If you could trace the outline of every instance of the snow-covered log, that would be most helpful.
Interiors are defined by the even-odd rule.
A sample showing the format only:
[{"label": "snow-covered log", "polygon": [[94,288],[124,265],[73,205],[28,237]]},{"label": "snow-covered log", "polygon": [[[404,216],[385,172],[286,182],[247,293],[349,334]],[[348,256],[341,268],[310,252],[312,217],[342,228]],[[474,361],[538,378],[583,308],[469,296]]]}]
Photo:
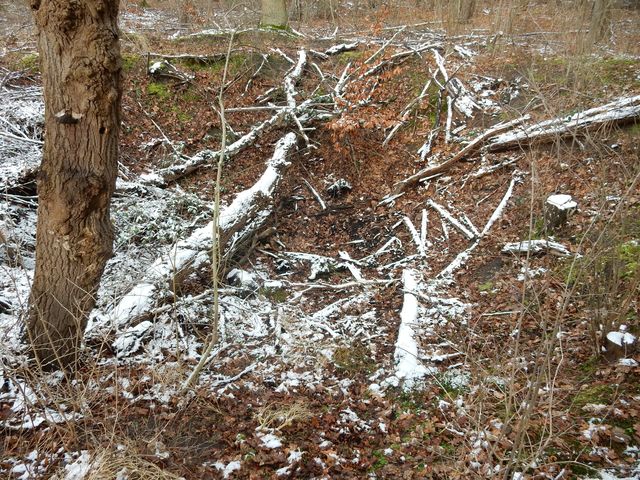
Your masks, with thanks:
[{"label": "snow-covered log", "polygon": [[334,55],[349,51],[357,49],[359,45],[359,42],[355,42],[351,43],[339,44],[326,49],[324,53],[327,55]]},{"label": "snow-covered log", "polygon": [[[214,226],[211,222],[205,226],[194,231],[190,237],[175,244],[168,253],[159,257],[147,271],[142,281],[131,289],[107,315],[117,327],[130,326],[133,320],[154,307],[161,293],[181,282],[190,272],[209,261]],[[220,223],[221,247],[224,258],[230,258],[248,238],[255,234],[264,223],[270,214],[273,194],[289,162],[286,155],[296,143],[296,135],[290,132],[277,143],[273,157],[268,161],[266,170],[257,182],[250,188],[239,193],[230,205],[220,212]]]},{"label": "snow-covered log", "polygon": [[520,242],[506,243],[502,249],[502,253],[509,254],[520,254],[524,255],[529,254],[535,255],[547,252],[560,256],[570,256],[571,254],[570,250],[560,243],[548,240],[538,239],[526,240]]},{"label": "snow-covered log", "polygon": [[424,366],[419,360],[417,343],[414,328],[418,319],[419,307],[417,298],[414,292],[417,291],[416,272],[410,269],[405,269],[402,276],[404,294],[403,305],[400,316],[401,320],[398,332],[398,336],[395,347],[394,359],[395,361],[395,376],[398,380],[403,382],[403,388],[411,388],[415,383],[433,371]]},{"label": "snow-covered log", "polygon": [[629,121],[640,116],[640,95],[637,96],[622,98],[602,106],[590,109],[568,116],[563,116],[515,129],[509,132],[504,133],[491,139],[487,146],[489,151],[499,151],[531,144],[550,142],[560,138],[573,135],[579,132],[617,123],[621,123]]}]

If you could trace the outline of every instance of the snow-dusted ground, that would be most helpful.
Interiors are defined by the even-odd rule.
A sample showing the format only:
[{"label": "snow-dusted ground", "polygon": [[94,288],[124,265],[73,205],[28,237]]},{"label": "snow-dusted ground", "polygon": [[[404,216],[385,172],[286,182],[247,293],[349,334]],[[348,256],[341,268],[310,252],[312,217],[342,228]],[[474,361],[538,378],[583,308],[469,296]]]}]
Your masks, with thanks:
[{"label": "snow-dusted ground", "polygon": [[[216,346],[201,382],[220,396],[246,376],[256,376],[283,394],[327,385],[344,390],[350,380],[338,380],[326,366],[333,362],[336,350],[358,344],[373,353],[392,338],[394,355],[369,376],[371,392],[382,395],[388,387],[415,387],[435,376],[459,389],[471,380],[464,360],[451,368],[442,366],[443,362],[461,355],[443,342],[436,343],[440,329],[452,322],[465,323],[472,305],[447,294],[446,287],[508,206],[516,184],[515,176],[482,232],[475,228],[466,215],[457,217],[435,203],[429,204],[443,217],[443,238],[429,237],[427,211],[422,212],[422,225],[418,231],[407,216],[402,224],[409,228],[413,242],[405,245],[393,236],[387,242],[400,245],[384,253],[387,265],[373,270],[367,260],[378,258],[376,251],[360,259],[320,257],[300,252],[284,252],[276,257],[259,254],[250,270],[236,270],[221,292],[220,344]],[[113,219],[116,230],[115,255],[106,268],[87,333],[88,343],[105,338],[115,353],[98,359],[101,363],[149,367],[161,373],[177,366],[176,357],[190,365],[198,360],[212,317],[212,295],[208,289],[181,294],[145,278],[155,259],[170,256],[174,245],[194,233],[204,242],[211,212],[208,200],[174,189],[129,186],[137,179],[129,179],[129,185],[120,178],[119,191],[113,202]],[[26,306],[34,265],[35,199],[6,195],[0,199],[0,228],[5,241],[0,252],[0,384],[7,386],[0,394],[0,401],[12,401],[12,417],[2,423],[8,429],[32,428],[47,422],[74,421],[51,408],[25,383],[2,373],[22,361],[20,317]],[[41,90],[35,87],[0,91],[0,156],[0,182],[10,186],[38,165],[41,156],[42,118]],[[392,331],[373,301],[390,284],[401,286],[404,303],[397,315],[398,331]],[[469,117],[477,107],[494,113],[496,106],[490,80],[486,86],[470,85],[477,98],[460,83],[454,84],[458,92],[464,91],[466,101],[457,106]],[[80,479],[99,461],[86,451],[65,453],[65,480]],[[141,398],[165,402],[176,395],[180,382],[157,386],[142,394],[133,393],[124,381],[121,395],[133,402]],[[138,14],[124,14],[123,26],[167,29],[169,20],[153,10]],[[24,459],[15,459],[12,472],[19,478],[31,478],[45,470],[36,451]],[[429,251],[433,244],[448,245],[449,235],[444,219],[470,242],[467,249],[460,251]],[[511,243],[505,250],[518,253],[545,248],[565,252],[563,245],[543,241]],[[322,275],[337,268],[348,269],[354,279],[343,287],[322,281]],[[427,256],[446,253],[452,261],[439,275],[432,275]],[[274,275],[274,266],[297,264],[306,281],[291,282],[291,271]],[[272,431],[259,432],[264,448],[281,449],[283,441]],[[239,461],[211,463],[227,478],[242,466]],[[192,284],[202,284],[207,275],[206,254],[198,269],[191,276]],[[474,40],[455,50],[462,62],[474,57]],[[343,410],[344,419],[371,428],[350,409]],[[240,370],[229,370],[229,362],[244,357],[252,360]],[[417,47],[438,34],[413,37],[407,44]],[[109,312],[127,310],[127,323],[119,324]],[[292,465],[302,453],[291,451],[288,460]],[[363,277],[360,268],[370,267],[368,278]],[[277,472],[286,476],[288,466]],[[157,288],[161,294],[149,300]]]}]

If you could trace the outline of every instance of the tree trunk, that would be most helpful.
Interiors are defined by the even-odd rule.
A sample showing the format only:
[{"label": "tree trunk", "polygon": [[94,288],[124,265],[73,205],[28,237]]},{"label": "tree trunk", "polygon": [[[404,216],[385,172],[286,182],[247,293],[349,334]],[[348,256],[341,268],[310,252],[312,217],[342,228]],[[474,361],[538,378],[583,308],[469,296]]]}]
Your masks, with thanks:
[{"label": "tree trunk", "polygon": [[288,16],[286,6],[286,0],[261,0],[261,8],[262,12],[261,21],[261,26],[281,28],[288,28]]},{"label": "tree trunk", "polygon": [[590,46],[600,42],[608,38],[611,24],[611,11],[613,2],[610,0],[595,0],[592,7],[591,14],[589,34],[589,40]]},{"label": "tree trunk", "polygon": [[117,174],[118,143],[121,91],[120,81],[121,63],[117,21],[119,0],[30,0],[38,31],[38,40],[45,101],[45,144],[38,184],[39,201],[36,246],[36,268],[29,303],[26,333],[34,358],[43,369],[75,369],[88,314],[94,306],[96,293],[105,264],[112,254],[113,233],[110,218],[110,202]]}]

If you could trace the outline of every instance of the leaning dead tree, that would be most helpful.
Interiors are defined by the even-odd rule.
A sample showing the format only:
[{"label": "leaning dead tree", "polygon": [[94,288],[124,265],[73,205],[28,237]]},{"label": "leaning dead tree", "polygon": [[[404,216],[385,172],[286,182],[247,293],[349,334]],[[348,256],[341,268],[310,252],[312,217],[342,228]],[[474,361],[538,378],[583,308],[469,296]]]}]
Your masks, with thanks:
[{"label": "leaning dead tree", "polygon": [[41,367],[71,369],[77,364],[79,347],[105,265],[112,253],[113,234],[110,217],[110,201],[116,184],[121,89],[120,82],[121,65],[117,21],[119,2],[115,0],[99,0],[71,2],[62,0],[32,0],[31,5],[38,30],[38,42],[44,88],[46,137],[38,184],[39,199],[35,272],[29,303],[26,333],[33,355]]}]

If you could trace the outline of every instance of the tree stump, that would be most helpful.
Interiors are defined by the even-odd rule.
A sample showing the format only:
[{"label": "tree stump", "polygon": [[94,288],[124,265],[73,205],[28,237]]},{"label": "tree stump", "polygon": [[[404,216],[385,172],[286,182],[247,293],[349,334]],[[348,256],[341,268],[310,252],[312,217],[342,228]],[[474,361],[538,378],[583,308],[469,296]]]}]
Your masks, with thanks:
[{"label": "tree stump", "polygon": [[611,361],[615,361],[621,358],[625,358],[634,353],[637,349],[637,338],[629,332],[623,330],[621,331],[612,331],[607,333],[605,343],[605,357]]},{"label": "tree stump", "polygon": [[570,195],[564,194],[555,194],[548,197],[545,203],[544,210],[544,222],[545,230],[550,233],[558,230],[566,224],[570,215],[576,210],[577,204]]}]

